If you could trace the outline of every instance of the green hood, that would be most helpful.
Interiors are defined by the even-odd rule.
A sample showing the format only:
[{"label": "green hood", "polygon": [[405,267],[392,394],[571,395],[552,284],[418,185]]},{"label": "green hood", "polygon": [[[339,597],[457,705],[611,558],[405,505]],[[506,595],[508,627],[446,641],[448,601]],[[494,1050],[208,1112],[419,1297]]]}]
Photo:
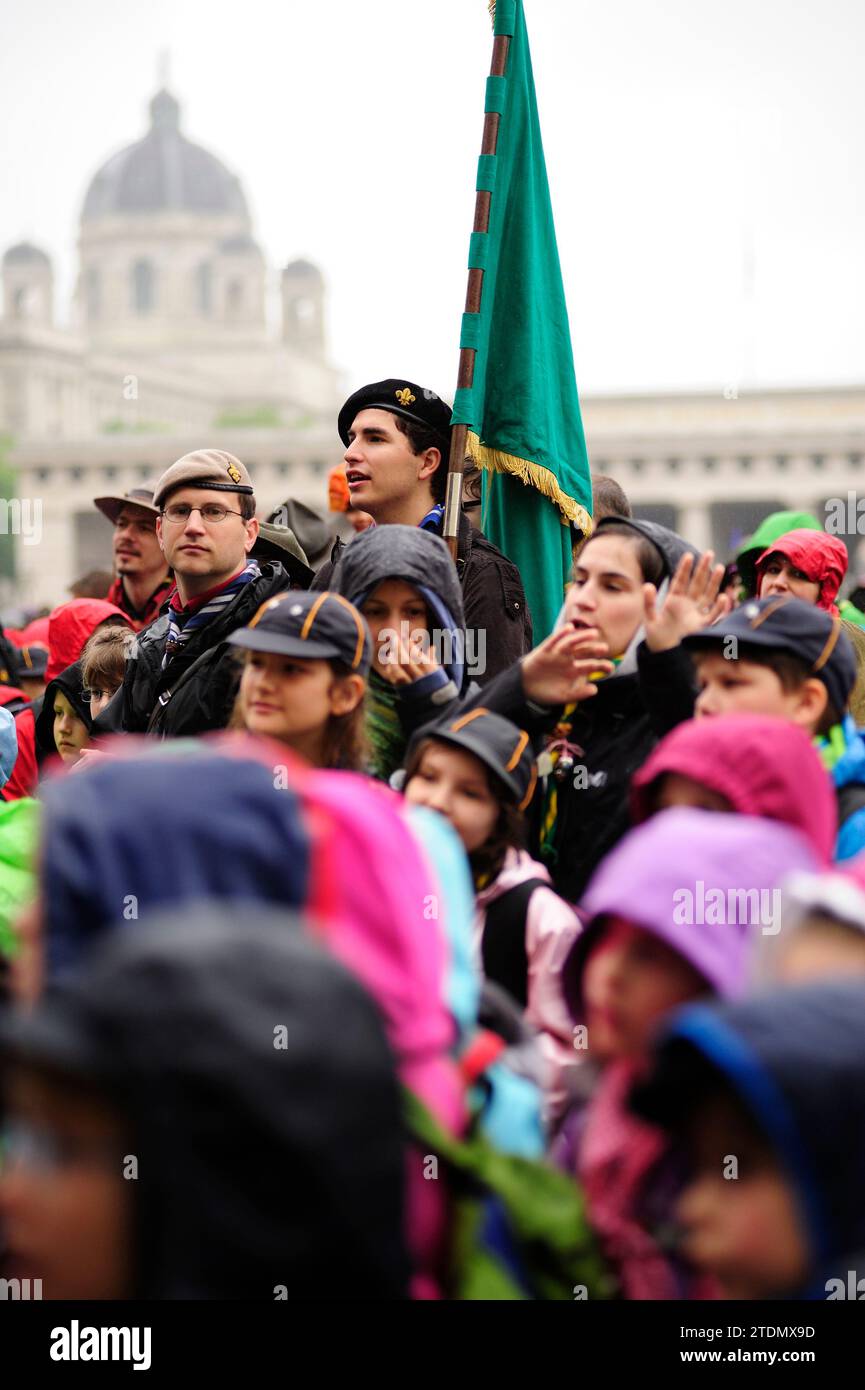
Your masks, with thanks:
[{"label": "green hood", "polygon": [[755,563],[760,554],[782,536],[795,529],[806,529],[819,531],[823,529],[819,521],[813,514],[802,511],[781,511],[772,513],[765,517],[752,535],[742,545],[737,553],[736,562],[740,576],[749,596],[753,596],[756,591]]},{"label": "green hood", "polygon": [[10,956],[14,953],[17,943],[12,931],[12,923],[19,910],[29,902],[35,894],[36,884],[35,864],[41,807],[39,802],[31,798],[24,798],[11,802],[0,802],[0,955]]}]

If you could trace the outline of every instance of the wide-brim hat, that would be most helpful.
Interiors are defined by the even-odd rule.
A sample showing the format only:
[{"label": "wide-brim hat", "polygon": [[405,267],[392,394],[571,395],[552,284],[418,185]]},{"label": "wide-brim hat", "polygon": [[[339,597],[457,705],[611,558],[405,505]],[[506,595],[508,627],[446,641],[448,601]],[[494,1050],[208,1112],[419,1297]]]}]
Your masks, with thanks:
[{"label": "wide-brim hat", "polygon": [[316,572],[309,566],[306,555],[291,529],[268,522],[260,522],[258,536],[251,552],[253,557],[260,560],[271,560],[281,562],[297,586],[302,589],[309,589]]},{"label": "wide-brim hat", "polygon": [[158,515],[158,510],[153,502],[153,487],[142,486],[134,488],[123,494],[114,494],[93,499],[94,504],[112,523],[116,522],[118,516],[124,507],[133,506],[148,513],[155,519]]}]

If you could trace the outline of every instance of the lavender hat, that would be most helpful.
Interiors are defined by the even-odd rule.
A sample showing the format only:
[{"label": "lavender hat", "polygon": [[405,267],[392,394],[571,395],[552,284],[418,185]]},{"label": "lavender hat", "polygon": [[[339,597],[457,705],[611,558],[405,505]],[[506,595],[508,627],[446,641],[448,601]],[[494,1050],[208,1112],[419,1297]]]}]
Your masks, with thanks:
[{"label": "lavender hat", "polygon": [[565,999],[575,1019],[582,1014],[582,974],[588,956],[607,918],[616,915],[653,934],[686,959],[705,979],[713,991],[722,997],[737,996],[746,986],[752,946],[761,935],[774,933],[780,901],[775,891],[787,875],[797,870],[819,870],[812,846],[796,828],[765,819],[687,808],[674,808],[661,812],[629,832],[599,865],[579,906],[590,920],[570,951],[561,974]]}]

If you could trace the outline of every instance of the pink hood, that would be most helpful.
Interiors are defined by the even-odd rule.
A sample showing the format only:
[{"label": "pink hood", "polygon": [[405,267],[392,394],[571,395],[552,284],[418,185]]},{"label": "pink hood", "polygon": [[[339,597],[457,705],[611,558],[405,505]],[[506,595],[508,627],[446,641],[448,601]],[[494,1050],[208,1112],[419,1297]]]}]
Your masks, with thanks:
[{"label": "pink hood", "polygon": [[778,821],[795,827],[807,837],[823,863],[832,863],[837,827],[837,804],[833,786],[808,735],[789,721],[768,716],[736,714],[717,718],[693,720],[680,724],[660,742],[634,776],[631,786],[631,809],[634,822],[644,821],[655,812],[661,776],[672,772],[685,776],[726,797],[735,813]]}]

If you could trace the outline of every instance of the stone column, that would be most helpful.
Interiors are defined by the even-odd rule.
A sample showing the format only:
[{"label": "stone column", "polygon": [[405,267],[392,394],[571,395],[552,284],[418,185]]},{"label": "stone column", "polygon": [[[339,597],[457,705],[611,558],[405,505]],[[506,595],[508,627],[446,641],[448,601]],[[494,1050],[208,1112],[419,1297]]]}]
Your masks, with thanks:
[{"label": "stone column", "polygon": [[677,513],[677,531],[684,539],[701,551],[710,547],[712,543],[711,522],[708,503],[691,501],[679,506]]}]

